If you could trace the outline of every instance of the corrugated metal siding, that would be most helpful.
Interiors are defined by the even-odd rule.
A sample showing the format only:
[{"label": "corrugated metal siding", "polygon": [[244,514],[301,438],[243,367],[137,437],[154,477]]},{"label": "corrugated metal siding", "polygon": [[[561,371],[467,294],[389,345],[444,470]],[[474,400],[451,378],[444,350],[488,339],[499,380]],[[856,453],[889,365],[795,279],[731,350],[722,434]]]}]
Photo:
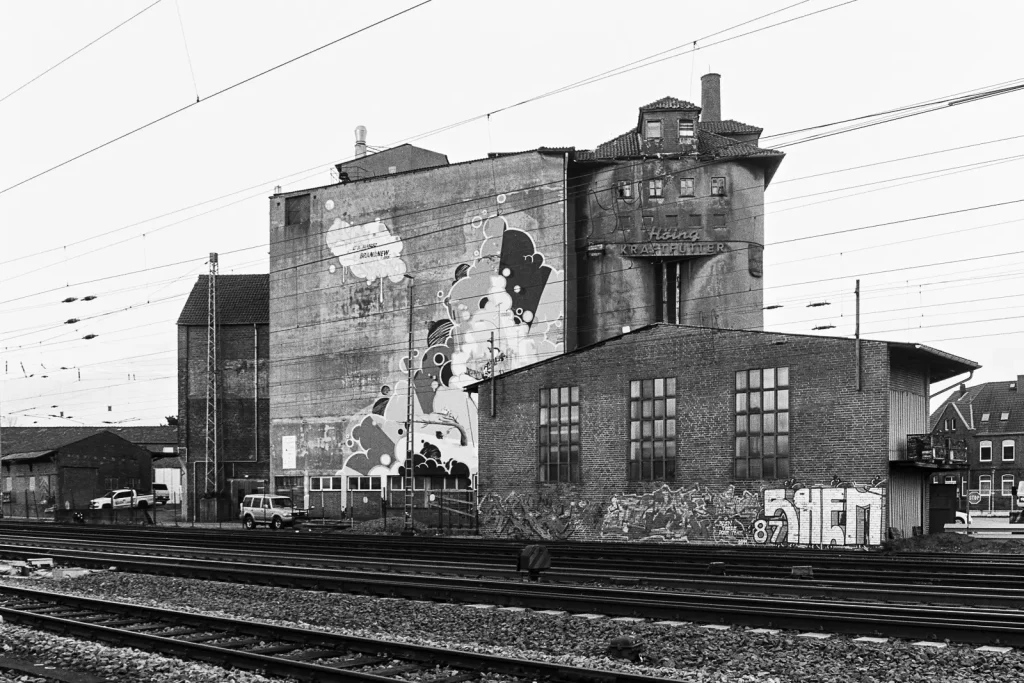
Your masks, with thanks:
[{"label": "corrugated metal siding", "polygon": [[925,487],[923,485],[921,476],[918,472],[893,469],[890,473],[888,488],[890,515],[890,526],[896,528],[906,537],[910,537],[914,526],[924,526],[923,512],[924,506],[923,496]]},{"label": "corrugated metal siding", "polygon": [[906,435],[928,433],[928,408],[927,397],[919,394],[904,391],[890,390],[889,445],[889,461],[906,459]]}]

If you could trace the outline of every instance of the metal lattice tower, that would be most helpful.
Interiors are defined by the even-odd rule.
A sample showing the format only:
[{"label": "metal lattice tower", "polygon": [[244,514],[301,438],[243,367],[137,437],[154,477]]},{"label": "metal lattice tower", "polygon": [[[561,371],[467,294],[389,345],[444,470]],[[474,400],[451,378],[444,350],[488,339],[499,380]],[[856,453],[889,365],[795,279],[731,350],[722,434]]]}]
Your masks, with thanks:
[{"label": "metal lattice tower", "polygon": [[208,301],[207,385],[206,398],[206,428],[205,493],[217,492],[219,487],[218,466],[218,417],[217,326],[217,291],[218,257],[217,253],[210,253],[209,267]]}]

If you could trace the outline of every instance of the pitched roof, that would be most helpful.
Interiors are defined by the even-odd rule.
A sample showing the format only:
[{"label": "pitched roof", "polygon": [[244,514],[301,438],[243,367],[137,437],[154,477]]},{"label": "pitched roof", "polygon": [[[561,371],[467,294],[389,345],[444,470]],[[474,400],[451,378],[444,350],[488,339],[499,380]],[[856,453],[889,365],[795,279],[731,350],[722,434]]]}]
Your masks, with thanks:
[{"label": "pitched roof", "polygon": [[643,106],[640,107],[640,111],[663,109],[688,109],[699,110],[700,107],[690,102],[681,100],[675,97],[667,96]]},{"label": "pitched roof", "polygon": [[635,129],[631,130],[613,139],[599,145],[594,151],[594,158],[612,158],[640,156],[640,148],[638,135]]},{"label": "pitched roof", "polygon": [[111,432],[137,445],[150,444],[177,444],[177,426],[138,426],[132,427],[98,426],[15,427],[4,427],[0,433],[0,451],[4,454],[38,452],[49,452],[101,432]]},{"label": "pitched roof", "polygon": [[721,121],[700,121],[696,125],[697,130],[704,130],[712,133],[721,134],[760,134],[764,129],[733,120],[725,120]]},{"label": "pitched roof", "polygon": [[[845,337],[774,332],[769,331],[723,328],[714,328],[661,322],[648,324],[577,349],[549,357],[536,363],[511,370],[495,375],[499,379],[521,373],[530,371],[542,365],[554,363],[567,357],[585,353],[595,348],[618,341],[626,337],[652,333],[652,331],[666,331],[670,334],[692,334],[706,332],[725,334],[740,334],[787,339],[796,337],[819,339],[854,344],[855,340]],[[866,340],[877,343],[886,344],[890,351],[896,350],[926,361],[930,368],[930,373],[933,383],[980,367],[978,363],[920,344],[879,340]],[[491,380],[483,379],[463,387],[464,391],[475,392]]]},{"label": "pitched roof", "polygon": [[[244,274],[240,275],[217,275],[217,312],[220,325],[234,325],[269,324],[269,274]],[[209,276],[200,274],[187,300],[177,321],[177,325],[206,325],[208,314],[208,298]]]},{"label": "pitched roof", "polygon": [[[1020,434],[1024,432],[1024,387],[1020,387],[1017,380],[990,382],[970,387],[962,395],[957,389],[932,414],[930,422],[933,429],[950,403],[962,414],[973,412],[973,425],[978,435]],[[1009,413],[1007,420],[1000,420],[1002,413]],[[981,420],[987,412],[989,420]]]}]

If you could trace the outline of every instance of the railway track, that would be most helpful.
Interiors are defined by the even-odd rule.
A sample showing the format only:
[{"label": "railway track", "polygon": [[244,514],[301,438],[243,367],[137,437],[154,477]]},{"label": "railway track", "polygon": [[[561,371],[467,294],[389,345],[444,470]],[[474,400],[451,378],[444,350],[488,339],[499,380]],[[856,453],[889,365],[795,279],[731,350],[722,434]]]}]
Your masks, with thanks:
[{"label": "railway track", "polygon": [[0,615],[9,622],[124,647],[133,647],[182,658],[302,680],[333,681],[368,683],[394,683],[410,676],[424,683],[461,683],[479,680],[485,673],[498,674],[528,680],[609,683],[652,683],[667,680],[643,675],[584,668],[343,635],[326,632],[208,616],[18,588],[0,587]]}]

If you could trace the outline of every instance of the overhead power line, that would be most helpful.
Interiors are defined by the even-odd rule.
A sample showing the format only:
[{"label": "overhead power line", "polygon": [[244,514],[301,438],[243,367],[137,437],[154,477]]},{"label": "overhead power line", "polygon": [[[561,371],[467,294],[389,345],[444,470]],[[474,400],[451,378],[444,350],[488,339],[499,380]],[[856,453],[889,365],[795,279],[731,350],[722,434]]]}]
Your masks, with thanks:
[{"label": "overhead power line", "polygon": [[0,191],[0,195],[47,174],[51,172],[163,121],[206,101],[214,98],[313,54],[371,29],[432,2],[432,0],[423,0],[417,4],[409,7],[338,38],[327,43],[221,89],[203,99],[192,102],[105,142],[20,181]]},{"label": "overhead power line", "polygon": [[151,4],[107,31],[74,52],[21,85],[12,91],[0,98],[0,104],[32,83],[38,80],[44,76],[112,33],[133,20],[161,2],[163,0],[157,0]]}]

